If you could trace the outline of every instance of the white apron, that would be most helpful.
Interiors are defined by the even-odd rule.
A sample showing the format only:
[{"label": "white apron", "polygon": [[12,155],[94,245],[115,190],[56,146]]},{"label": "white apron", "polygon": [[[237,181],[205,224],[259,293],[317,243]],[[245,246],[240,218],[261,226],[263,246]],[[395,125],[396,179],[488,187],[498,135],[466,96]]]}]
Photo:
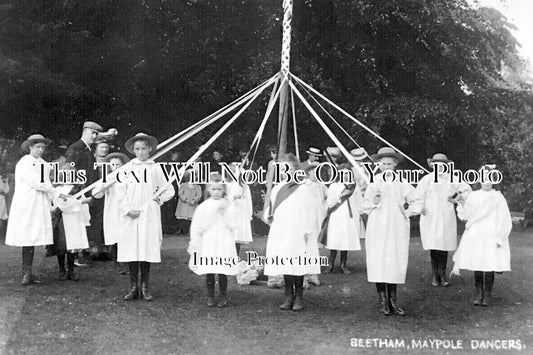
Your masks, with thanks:
[{"label": "white apron", "polygon": [[[49,245],[53,244],[53,240],[51,216],[51,199],[55,196],[59,195],[50,182],[50,167],[47,162],[41,158],[37,159],[29,155],[24,155],[16,165],[15,172],[15,190],[12,202],[7,228],[5,244],[12,246],[32,246]],[[44,179],[41,183],[41,166],[44,166]]]},{"label": "white apron", "polygon": [[[196,275],[212,274],[236,275],[239,271],[235,243],[235,238],[232,232],[238,227],[237,212],[234,206],[225,199],[216,200],[209,198],[197,207],[192,220],[190,229],[191,239],[188,250],[190,256],[189,267]],[[224,204],[228,205],[222,214],[219,209]]]},{"label": "white apron", "polygon": [[[320,267],[317,237],[317,210],[320,198],[316,191],[310,184],[303,184],[278,206],[274,213],[272,223],[270,227],[266,249],[266,262],[264,274],[268,276],[289,275],[302,276],[308,274],[320,274]],[[273,187],[270,197],[273,205],[279,191],[284,184],[280,184]],[[265,212],[265,217],[270,214],[270,205]]]},{"label": "white apron", "polygon": [[510,257],[509,235],[512,228],[511,216],[505,199],[499,191],[485,191],[479,190],[471,193],[462,207],[458,206],[458,213],[460,218],[467,221],[466,227],[457,250],[453,257],[454,265],[454,273],[458,273],[460,269],[489,272],[493,271],[500,272],[511,270]]},{"label": "white apron", "polygon": [[[355,190],[349,198],[350,205],[352,213],[352,218],[349,214],[348,201],[343,202],[330,216],[327,234],[327,243],[326,248],[332,250],[350,251],[351,250],[360,250],[361,248],[359,239],[364,235],[364,226],[360,216],[360,212],[362,208],[363,200],[360,190],[357,186]],[[330,208],[336,205],[340,202],[340,196],[346,185],[339,183],[334,183],[329,186],[328,192],[327,205]]]},{"label": "white apron", "polygon": [[[365,192],[364,210],[369,214],[366,231],[366,254],[368,282],[400,284],[405,283],[409,252],[410,224],[409,218],[403,215],[401,211],[404,203],[412,201],[414,192],[414,186],[397,182],[388,184],[383,182],[382,174],[378,174],[374,184],[369,184]],[[373,199],[377,192],[381,192],[381,201],[377,206],[373,203]],[[409,208],[406,212],[408,217],[412,212]]]},{"label": "white apron", "polygon": [[[138,182],[134,179],[130,180],[117,183],[115,187],[119,196],[119,207],[122,218],[123,229],[117,239],[118,245],[117,262],[139,261],[152,262],[161,262],[160,249],[162,241],[161,213],[159,204],[153,198],[158,189],[165,189],[158,197],[162,203],[171,199],[174,195],[174,189],[172,185],[167,183],[159,166],[152,160],[142,162],[137,159],[133,159],[125,165],[124,170],[129,173],[134,172],[137,176],[142,177],[144,171],[147,171],[147,182]],[[132,218],[126,215],[130,210],[141,210],[140,217]]]},{"label": "white apron", "polygon": [[234,205],[237,215],[237,227],[234,231],[235,242],[245,244],[249,243],[253,241],[252,237],[251,222],[253,209],[251,195],[249,187],[245,184],[242,186],[237,183],[233,182],[226,185],[226,198]]}]

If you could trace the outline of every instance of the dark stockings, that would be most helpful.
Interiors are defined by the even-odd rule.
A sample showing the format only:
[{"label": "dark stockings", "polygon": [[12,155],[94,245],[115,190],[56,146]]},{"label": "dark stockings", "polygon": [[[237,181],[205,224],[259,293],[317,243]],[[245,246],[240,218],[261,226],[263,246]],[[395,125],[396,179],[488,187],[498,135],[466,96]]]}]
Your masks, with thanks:
[{"label": "dark stockings", "polygon": [[35,250],[34,246],[30,246],[28,247],[22,247],[22,270],[24,273],[31,272],[34,256],[34,250]]},{"label": "dark stockings", "polygon": [[[222,274],[218,274],[219,288],[220,296],[225,299],[227,292],[227,288],[228,282],[227,275]],[[212,298],[216,295],[214,295],[215,291],[215,274],[206,274],[206,284],[208,291],[208,297]]]}]

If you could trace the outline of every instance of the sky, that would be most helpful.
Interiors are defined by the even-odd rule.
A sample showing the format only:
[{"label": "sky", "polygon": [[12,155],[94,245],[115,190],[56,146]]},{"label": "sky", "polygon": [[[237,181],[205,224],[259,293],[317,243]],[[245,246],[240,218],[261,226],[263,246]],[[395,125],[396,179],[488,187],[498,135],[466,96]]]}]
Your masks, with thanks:
[{"label": "sky", "polygon": [[520,54],[532,64],[533,64],[533,0],[477,0],[482,6],[493,7],[500,11],[503,15],[507,17],[508,21],[514,24],[518,29],[512,33],[522,46],[519,50]]}]

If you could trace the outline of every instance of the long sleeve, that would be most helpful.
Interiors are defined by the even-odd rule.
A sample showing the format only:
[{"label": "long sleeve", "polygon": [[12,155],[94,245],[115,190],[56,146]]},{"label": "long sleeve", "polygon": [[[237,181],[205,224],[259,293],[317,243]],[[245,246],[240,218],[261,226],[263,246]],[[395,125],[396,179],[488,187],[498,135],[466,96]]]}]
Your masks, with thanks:
[{"label": "long sleeve", "polygon": [[410,206],[412,213],[416,215],[422,214],[425,209],[426,197],[426,193],[429,186],[430,180],[426,178],[421,180],[417,186],[414,191],[412,204]]},{"label": "long sleeve", "polygon": [[[44,160],[40,161],[37,161],[35,166],[33,166],[33,160],[25,159],[24,161],[20,160],[16,167],[15,173],[16,179],[19,179],[29,186],[33,189],[49,194],[51,198],[59,196],[59,192],[53,187],[50,181],[50,166]],[[41,173],[41,164],[44,164],[44,171],[45,172]],[[42,179],[45,182],[41,182],[41,177]],[[42,173],[45,176],[41,176]]]},{"label": "long sleeve", "polygon": [[152,171],[152,175],[155,171],[155,175],[157,179],[157,188],[158,194],[161,189],[162,191],[159,195],[159,200],[161,205],[166,202],[173,198],[175,194],[175,191],[173,186],[172,183],[168,183],[165,178],[161,170],[154,166],[154,169]]},{"label": "long sleeve", "polygon": [[[128,183],[116,183],[115,187],[118,198],[118,202],[119,214],[122,216],[127,216],[128,212],[132,210],[130,203],[128,199]],[[131,168],[131,163],[127,163],[124,167],[124,171],[129,171]]]},{"label": "long sleeve", "polygon": [[[415,189],[412,185],[408,184],[402,184],[402,193],[404,200],[404,202],[408,204],[409,205],[405,212],[406,217],[410,217],[420,213],[421,212],[417,212],[416,205],[416,198]],[[403,205],[399,207],[403,208]]]},{"label": "long sleeve", "polygon": [[115,186],[117,193],[118,198],[119,214],[123,216],[127,216],[128,212],[132,210],[128,200],[127,185],[127,184],[120,183]]},{"label": "long sleeve", "polygon": [[187,201],[186,194],[186,190],[187,188],[186,184],[183,184],[179,186],[178,191],[178,196],[181,201],[186,203]]},{"label": "long sleeve", "polygon": [[470,211],[472,210],[471,203],[468,198],[467,198],[464,204],[459,204],[457,207],[457,212],[459,219],[461,219],[463,221],[468,221],[470,218]]},{"label": "long sleeve", "polygon": [[187,250],[190,255],[193,255],[194,252],[198,252],[200,248],[202,235],[205,229],[202,225],[205,218],[204,213],[204,206],[200,205],[195,211],[192,218],[190,229],[190,237],[191,239]]},{"label": "long sleeve", "polygon": [[194,205],[198,204],[202,196],[202,191],[200,186],[198,185],[193,185],[192,194],[192,199],[191,204]]},{"label": "long sleeve", "polygon": [[8,194],[10,190],[9,185],[6,178],[6,180],[0,178],[0,194]]},{"label": "long sleeve", "polygon": [[376,184],[369,184],[365,192],[361,211],[367,214],[371,214],[379,205],[380,204],[376,205],[373,200],[376,194]]},{"label": "long sleeve", "polygon": [[508,238],[512,228],[512,220],[508,206],[506,201],[503,195],[499,204],[498,203],[497,214],[497,220],[496,241],[498,245],[503,245],[506,239]]},{"label": "long sleeve", "polygon": [[340,196],[342,191],[343,190],[339,191],[339,185],[335,183],[328,188],[327,199],[327,207],[330,208],[340,203]]}]

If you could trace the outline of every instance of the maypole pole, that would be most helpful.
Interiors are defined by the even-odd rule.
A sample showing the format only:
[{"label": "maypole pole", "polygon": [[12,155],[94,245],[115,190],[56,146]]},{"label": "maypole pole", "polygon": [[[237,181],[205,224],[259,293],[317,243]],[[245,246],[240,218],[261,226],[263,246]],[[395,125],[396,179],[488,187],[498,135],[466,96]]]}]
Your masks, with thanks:
[{"label": "maypole pole", "polygon": [[293,6],[293,0],[283,0],[283,8],[284,12],[283,23],[282,49],[281,54],[281,67],[282,79],[280,91],[279,112],[278,141],[279,150],[278,153],[278,158],[287,152],[287,137],[289,109],[289,87],[288,83],[289,75],[290,53],[291,37],[291,29]]}]

